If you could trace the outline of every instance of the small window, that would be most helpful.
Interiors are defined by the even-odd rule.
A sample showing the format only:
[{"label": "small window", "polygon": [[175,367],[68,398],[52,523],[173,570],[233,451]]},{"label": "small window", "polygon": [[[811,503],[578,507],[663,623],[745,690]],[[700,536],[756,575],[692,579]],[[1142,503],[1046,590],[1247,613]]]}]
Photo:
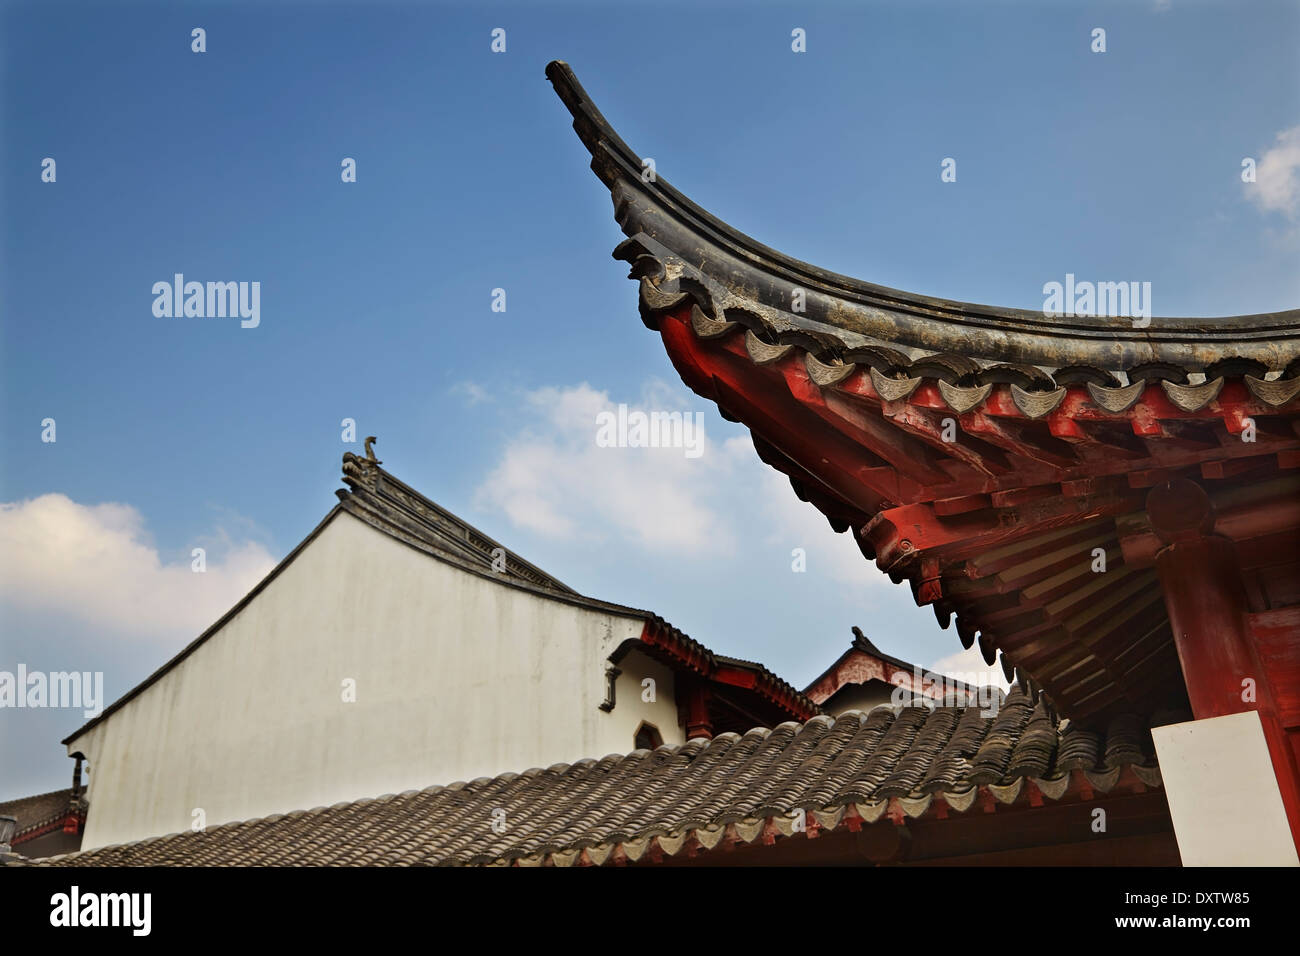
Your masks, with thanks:
[{"label": "small window", "polygon": [[635,735],[634,742],[634,749],[644,749],[653,750],[663,745],[663,739],[661,734],[655,726],[646,722],[642,722]]}]

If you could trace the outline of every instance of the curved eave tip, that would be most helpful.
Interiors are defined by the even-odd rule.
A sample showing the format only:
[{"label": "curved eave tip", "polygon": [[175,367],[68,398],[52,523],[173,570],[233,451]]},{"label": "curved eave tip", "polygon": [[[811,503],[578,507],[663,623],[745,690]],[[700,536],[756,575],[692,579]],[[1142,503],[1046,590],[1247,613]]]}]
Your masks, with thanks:
[{"label": "curved eave tip", "polygon": [[575,114],[579,111],[591,113],[596,112],[570,65],[566,61],[557,59],[548,63],[545,71],[546,77],[552,84],[556,92]]}]

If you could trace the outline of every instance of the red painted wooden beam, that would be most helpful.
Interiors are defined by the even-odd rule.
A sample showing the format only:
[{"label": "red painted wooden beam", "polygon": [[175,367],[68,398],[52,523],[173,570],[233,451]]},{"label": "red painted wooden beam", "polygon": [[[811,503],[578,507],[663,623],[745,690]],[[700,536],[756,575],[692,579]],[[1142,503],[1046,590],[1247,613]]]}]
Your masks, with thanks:
[{"label": "red painted wooden beam", "polygon": [[709,712],[710,690],[707,684],[701,681],[691,681],[686,688],[685,725],[687,739],[701,738],[712,739],[714,730]]},{"label": "red painted wooden beam", "polygon": [[[1278,715],[1270,678],[1250,629],[1239,564],[1232,541],[1214,533],[1215,512],[1207,493],[1192,481],[1180,479],[1154,487],[1148,498],[1147,510],[1152,526],[1165,545],[1155,560],[1194,716],[1203,719],[1256,710],[1259,714],[1295,843],[1300,847],[1300,770]],[[1254,690],[1253,699],[1245,692],[1248,685]]]}]

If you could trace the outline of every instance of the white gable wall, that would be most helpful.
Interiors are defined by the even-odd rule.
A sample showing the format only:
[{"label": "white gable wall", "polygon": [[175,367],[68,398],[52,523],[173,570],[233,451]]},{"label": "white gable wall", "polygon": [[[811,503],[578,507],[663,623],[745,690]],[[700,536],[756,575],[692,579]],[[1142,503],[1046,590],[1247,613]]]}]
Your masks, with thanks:
[{"label": "white gable wall", "polygon": [[[623,660],[612,714],[597,708],[605,697],[607,656],[624,641],[639,636],[644,622],[536,596],[432,559],[340,511],[286,568],[237,614],[169,672],[67,747],[89,758],[89,811],[83,849],[189,829],[198,807],[211,825],[628,751],[641,720],[657,725],[666,743],[682,743],[670,671],[635,652]],[[656,702],[643,702],[640,682],[645,675],[656,679]],[[356,703],[341,699],[344,678],[356,680]]]}]

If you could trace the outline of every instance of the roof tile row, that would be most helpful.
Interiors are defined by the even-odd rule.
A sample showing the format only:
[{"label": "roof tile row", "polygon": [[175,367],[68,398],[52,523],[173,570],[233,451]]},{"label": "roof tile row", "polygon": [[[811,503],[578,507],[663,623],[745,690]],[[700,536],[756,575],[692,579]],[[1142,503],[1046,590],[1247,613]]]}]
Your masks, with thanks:
[{"label": "roof tile row", "polygon": [[1107,792],[1130,769],[1143,787],[1160,785],[1147,722],[1131,715],[1115,719],[1103,735],[1056,723],[1041,699],[1036,706],[1017,687],[992,715],[975,707],[912,707],[849,713],[660,748],[320,808],[35,861],[35,865],[465,865],[606,863],[711,848],[725,840],[746,841],[792,834],[797,811],[804,810],[818,828],[878,821],[891,806],[912,817],[924,815],[941,800],[958,812],[972,806],[983,788],[1005,804],[1017,800],[1028,778],[1050,799],[1060,799],[1076,771],[1083,771],[1091,788]]}]

